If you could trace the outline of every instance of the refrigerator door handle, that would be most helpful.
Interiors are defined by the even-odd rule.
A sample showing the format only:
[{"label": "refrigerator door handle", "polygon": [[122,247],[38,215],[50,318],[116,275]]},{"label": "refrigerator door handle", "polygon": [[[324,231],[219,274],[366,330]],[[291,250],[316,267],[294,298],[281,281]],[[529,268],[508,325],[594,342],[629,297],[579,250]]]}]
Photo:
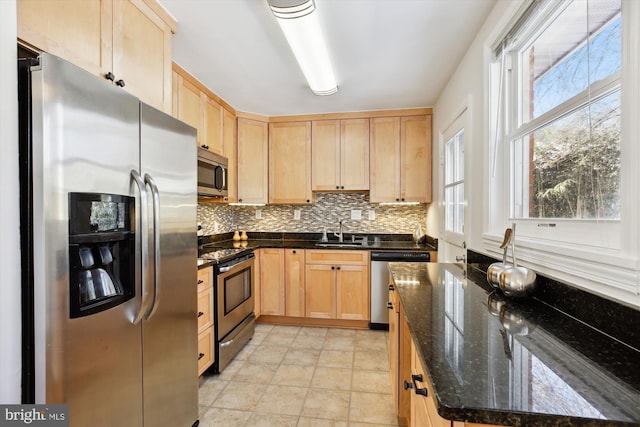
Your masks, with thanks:
[{"label": "refrigerator door handle", "polygon": [[144,179],[145,184],[150,186],[153,204],[153,225],[154,243],[153,247],[154,253],[154,277],[153,281],[154,285],[154,293],[152,307],[144,319],[148,319],[152,317],[157,309],[159,302],[159,293],[160,261],[160,197],[158,188],[153,178],[149,174],[145,174]]},{"label": "refrigerator door handle", "polygon": [[148,268],[148,240],[142,231],[148,228],[147,222],[148,220],[147,205],[148,207],[146,186],[140,175],[136,170],[131,170],[131,176],[137,185],[140,195],[140,206],[139,213],[137,216],[140,222],[139,227],[140,232],[141,252],[141,271],[140,275],[141,281],[141,300],[140,309],[132,323],[136,324],[140,323],[148,309],[149,302],[147,297],[148,291],[146,272]]}]

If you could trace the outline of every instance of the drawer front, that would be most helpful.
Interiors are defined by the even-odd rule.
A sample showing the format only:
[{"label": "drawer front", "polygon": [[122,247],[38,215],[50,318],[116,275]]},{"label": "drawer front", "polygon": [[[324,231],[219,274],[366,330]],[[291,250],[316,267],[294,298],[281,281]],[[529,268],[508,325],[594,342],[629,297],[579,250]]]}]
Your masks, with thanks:
[{"label": "drawer front", "polygon": [[199,269],[197,277],[197,292],[201,292],[208,288],[212,288],[213,278],[213,268],[208,266],[207,268]]},{"label": "drawer front", "polygon": [[337,250],[307,250],[305,260],[307,264],[319,264],[342,265],[367,265],[369,261],[369,251]]},{"label": "drawer front", "polygon": [[201,375],[214,361],[213,332],[213,328],[208,328],[203,332],[198,335],[198,375]]},{"label": "drawer front", "polygon": [[197,299],[198,333],[203,332],[207,328],[213,325],[212,294],[213,296],[212,288],[208,288],[198,294]]}]

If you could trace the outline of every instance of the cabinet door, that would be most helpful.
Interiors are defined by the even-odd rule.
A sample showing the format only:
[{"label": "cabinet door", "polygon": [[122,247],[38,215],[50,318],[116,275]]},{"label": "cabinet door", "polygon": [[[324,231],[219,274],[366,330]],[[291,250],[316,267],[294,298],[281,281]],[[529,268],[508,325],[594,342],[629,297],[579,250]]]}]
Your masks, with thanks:
[{"label": "cabinet door", "polygon": [[335,266],[327,265],[323,265],[307,264],[305,268],[305,309],[306,317],[315,318],[335,319],[336,315],[336,311]]},{"label": "cabinet door", "polygon": [[286,249],[285,254],[285,315],[291,317],[305,317],[305,269],[304,250],[298,249]]},{"label": "cabinet door", "polygon": [[370,141],[369,119],[340,120],[340,139],[341,161],[340,166],[341,184],[341,189],[348,190],[369,190],[369,182],[370,174],[369,170],[370,158],[369,154],[370,146],[369,139]]},{"label": "cabinet door", "polygon": [[202,117],[203,122],[202,123],[202,143],[206,146],[208,150],[218,154],[223,155],[223,109],[221,105],[213,99],[203,93],[201,95]]},{"label": "cabinet door", "polygon": [[261,249],[260,269],[261,281],[260,285],[261,311],[261,315],[285,315],[285,289],[284,266],[284,249]]},{"label": "cabinet door", "polygon": [[228,158],[228,171],[227,180],[228,194],[227,201],[232,203],[237,201],[237,144],[236,140],[237,130],[235,113],[228,110],[224,109],[223,114],[223,126],[224,156]]},{"label": "cabinet door", "polygon": [[401,201],[412,202],[431,202],[431,196],[432,192],[431,183],[431,116],[412,116],[410,117],[402,117],[401,122],[401,165]]},{"label": "cabinet door", "polygon": [[393,304],[392,308],[389,311],[389,344],[388,348],[389,352],[389,366],[392,392],[394,407],[394,414],[398,414],[399,403],[398,394],[400,388],[399,375],[398,377],[399,369],[398,359],[399,343],[399,332],[398,328],[399,322],[399,315],[398,304],[394,302],[392,295],[393,291],[389,291],[389,302]]},{"label": "cabinet door", "polygon": [[381,118],[372,118],[370,122],[371,147],[370,196],[370,201],[374,203],[400,201],[400,118],[396,117],[385,117]]},{"label": "cabinet door", "polygon": [[369,287],[369,271],[367,266],[337,265],[336,284],[337,301],[336,308],[336,315],[338,319],[359,320],[370,320]]},{"label": "cabinet door", "polygon": [[197,129],[197,143],[199,147],[201,143],[202,131],[200,128],[201,116],[201,92],[198,87],[180,75],[178,75],[177,80],[178,93],[177,98],[177,118]]},{"label": "cabinet door", "polygon": [[198,333],[202,332],[209,327],[213,326],[213,309],[212,288],[210,287],[197,294],[197,309],[198,329]]},{"label": "cabinet door", "polygon": [[238,201],[245,203],[262,203],[266,204],[268,201],[268,128],[267,123],[244,118],[238,118],[238,179],[237,183],[238,189]]},{"label": "cabinet door", "polygon": [[269,203],[311,203],[311,122],[305,122],[277,123],[269,123]]},{"label": "cabinet door", "polygon": [[257,319],[261,314],[261,265],[262,251],[265,249],[260,249],[255,252],[254,267],[254,313]]},{"label": "cabinet door", "polygon": [[114,0],[113,15],[113,71],[117,79],[122,79],[125,83],[125,89],[138,97],[146,103],[170,114],[171,110],[172,33],[168,24],[162,19],[142,0]]},{"label": "cabinet door", "polygon": [[112,0],[61,0],[53,1],[31,0],[18,0],[16,4],[17,10],[17,36],[20,41],[36,49],[50,53],[65,59],[96,75],[103,75],[112,70]]},{"label": "cabinet door", "polygon": [[340,145],[340,120],[321,120],[312,122],[312,136],[311,140],[312,148],[312,189],[315,191],[331,191],[340,189],[341,154]]}]

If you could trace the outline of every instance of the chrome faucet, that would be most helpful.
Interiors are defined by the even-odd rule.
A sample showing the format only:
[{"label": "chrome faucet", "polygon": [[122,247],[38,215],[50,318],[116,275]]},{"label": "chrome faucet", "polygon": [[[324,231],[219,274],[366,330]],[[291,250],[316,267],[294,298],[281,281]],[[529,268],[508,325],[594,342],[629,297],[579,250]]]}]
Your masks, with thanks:
[{"label": "chrome faucet", "polygon": [[334,236],[338,237],[338,241],[341,242],[343,242],[343,220],[339,220],[339,233],[333,233]]}]

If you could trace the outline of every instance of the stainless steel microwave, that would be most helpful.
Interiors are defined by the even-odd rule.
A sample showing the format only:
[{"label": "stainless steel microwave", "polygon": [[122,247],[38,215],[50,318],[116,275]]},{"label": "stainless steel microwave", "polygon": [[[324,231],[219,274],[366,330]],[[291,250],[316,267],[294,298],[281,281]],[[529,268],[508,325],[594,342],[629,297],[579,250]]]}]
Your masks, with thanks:
[{"label": "stainless steel microwave", "polygon": [[208,197],[228,197],[228,159],[219,155],[208,151],[204,149],[198,149],[198,172],[197,176],[198,184],[198,195]]}]

